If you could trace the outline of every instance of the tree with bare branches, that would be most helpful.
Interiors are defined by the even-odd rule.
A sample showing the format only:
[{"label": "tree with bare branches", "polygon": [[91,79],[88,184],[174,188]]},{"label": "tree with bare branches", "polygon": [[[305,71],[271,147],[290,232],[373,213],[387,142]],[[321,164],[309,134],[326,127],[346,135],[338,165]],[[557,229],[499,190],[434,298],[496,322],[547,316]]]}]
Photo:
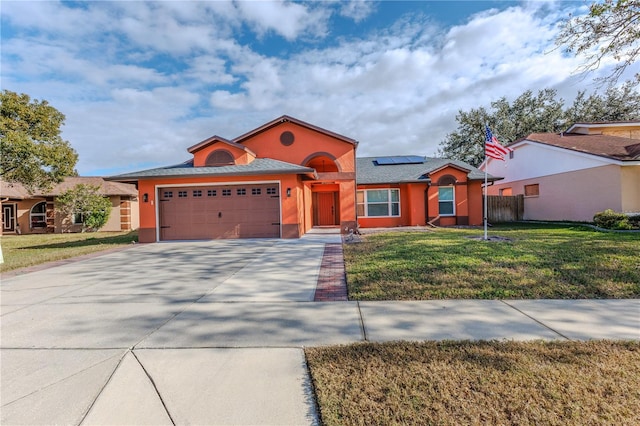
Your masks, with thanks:
[{"label": "tree with bare branches", "polygon": [[[616,62],[612,71],[608,76],[598,79],[604,84],[614,85],[627,69],[633,68],[638,69],[638,59],[640,55],[640,0],[605,0],[593,3],[590,7],[588,15],[571,17],[562,25],[562,29],[556,40],[557,45],[578,56],[584,57],[584,63],[578,70],[587,73],[598,69],[606,59],[613,58]],[[640,72],[636,72],[635,77],[636,83],[640,83]]]}]

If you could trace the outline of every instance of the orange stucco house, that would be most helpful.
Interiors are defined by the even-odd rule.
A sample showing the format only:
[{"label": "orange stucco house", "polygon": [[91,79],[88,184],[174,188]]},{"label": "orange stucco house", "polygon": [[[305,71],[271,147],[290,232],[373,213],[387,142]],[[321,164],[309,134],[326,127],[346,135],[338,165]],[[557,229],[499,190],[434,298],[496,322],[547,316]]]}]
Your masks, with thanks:
[{"label": "orange stucco house", "polygon": [[[415,156],[362,157],[357,160],[357,213],[359,225],[364,228],[375,227],[417,226],[428,223],[438,226],[469,225],[479,225],[483,223],[482,213],[483,209],[482,188],[484,181],[484,173],[465,163],[453,160]],[[386,212],[381,199],[390,201],[389,208]],[[497,179],[492,176],[488,176],[489,182]]]},{"label": "orange stucco house", "polygon": [[[355,159],[358,141],[285,115],[232,140],[213,136],[186,149],[193,158],[182,164],[113,176],[112,180],[137,184],[140,203],[139,242],[228,238],[299,238],[314,227],[335,227],[345,234],[360,227],[424,225],[429,221],[439,225],[482,224],[481,188],[477,170],[463,163],[420,157],[382,157],[375,159]],[[409,165],[401,159],[411,160]]]}]

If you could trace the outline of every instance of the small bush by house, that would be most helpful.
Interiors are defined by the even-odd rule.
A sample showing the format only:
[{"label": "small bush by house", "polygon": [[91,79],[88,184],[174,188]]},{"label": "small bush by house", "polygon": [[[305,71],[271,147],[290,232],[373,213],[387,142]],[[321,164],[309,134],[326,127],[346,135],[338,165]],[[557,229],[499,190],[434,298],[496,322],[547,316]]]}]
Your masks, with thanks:
[{"label": "small bush by house", "polygon": [[594,223],[601,228],[617,230],[628,230],[637,228],[640,223],[640,215],[629,216],[623,213],[619,213],[615,212],[611,209],[604,210],[606,211],[596,213],[594,217]]}]

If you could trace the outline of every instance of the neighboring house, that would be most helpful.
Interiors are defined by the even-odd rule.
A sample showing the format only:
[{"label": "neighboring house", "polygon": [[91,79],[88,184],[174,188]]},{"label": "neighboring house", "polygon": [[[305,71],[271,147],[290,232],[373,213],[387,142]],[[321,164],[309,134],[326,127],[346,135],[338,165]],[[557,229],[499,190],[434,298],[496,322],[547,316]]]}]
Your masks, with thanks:
[{"label": "neighboring house", "polygon": [[30,193],[22,184],[0,181],[0,198],[2,206],[2,234],[19,233],[23,234],[46,233],[78,232],[82,230],[82,218],[78,215],[66,215],[62,213],[56,202],[56,198],[63,193],[79,184],[99,186],[101,194],[110,197],[112,208],[108,222],[100,231],[125,231],[137,229],[138,225],[138,208],[137,191],[134,185],[107,181],[99,177],[67,177],[63,182],[54,186],[51,190],[44,193],[40,192]]},{"label": "neighboring house", "polygon": [[[407,180],[403,174],[391,173],[391,179],[376,180],[370,184],[365,182],[356,189],[356,155],[357,141],[288,116],[282,116],[232,140],[214,136],[188,148],[192,158],[185,163],[115,176],[109,179],[137,184],[140,200],[139,242],[200,239],[272,237],[279,238],[299,238],[314,227],[338,227],[344,233],[357,229],[358,223],[362,226],[424,225],[429,218],[444,224],[480,223],[481,212],[479,183],[469,181],[472,168],[464,164],[444,161],[433,167],[425,160],[419,165],[414,163],[416,173]],[[442,205],[447,211],[446,218],[438,214],[438,190],[435,186],[426,193],[427,188],[437,184],[455,189],[453,197],[448,190]],[[404,165],[390,165],[385,168],[389,171]],[[425,194],[430,198],[427,208]]]},{"label": "neighboring house", "polygon": [[494,160],[481,164],[480,169],[487,167],[488,172],[505,178],[487,189],[489,195],[524,195],[524,220],[557,220],[592,221],[595,213],[609,209],[619,212],[640,212],[640,122],[617,122],[613,123],[581,123],[573,125],[568,131],[560,134],[548,133],[534,133],[511,145],[513,152],[504,161]]}]

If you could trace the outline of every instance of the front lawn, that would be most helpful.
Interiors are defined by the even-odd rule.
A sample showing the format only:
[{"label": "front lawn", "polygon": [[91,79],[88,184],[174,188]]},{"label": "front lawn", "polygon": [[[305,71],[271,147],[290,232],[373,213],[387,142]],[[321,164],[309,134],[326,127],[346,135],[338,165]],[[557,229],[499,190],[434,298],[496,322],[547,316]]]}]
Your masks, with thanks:
[{"label": "front lawn", "polygon": [[16,269],[74,257],[130,244],[137,241],[137,231],[131,232],[105,232],[83,233],[49,234],[25,235],[3,235],[1,242],[4,263],[0,264],[0,273]]},{"label": "front lawn", "polygon": [[483,237],[482,229],[439,229],[421,232],[393,232],[365,235],[360,243],[345,244],[344,249],[348,288],[350,300],[416,300],[450,298],[454,299],[535,298],[575,299],[580,298],[640,298],[640,234],[599,232],[583,226],[517,224],[497,226],[490,229],[489,237],[501,237],[500,241],[485,241],[471,237]]},{"label": "front lawn", "polygon": [[640,343],[601,341],[576,342],[461,342],[444,341],[419,343],[399,342],[379,344],[370,343],[320,348],[309,348],[305,350],[320,409],[322,425],[423,425],[436,424],[449,425],[472,424],[529,425],[623,425],[640,424]]}]

